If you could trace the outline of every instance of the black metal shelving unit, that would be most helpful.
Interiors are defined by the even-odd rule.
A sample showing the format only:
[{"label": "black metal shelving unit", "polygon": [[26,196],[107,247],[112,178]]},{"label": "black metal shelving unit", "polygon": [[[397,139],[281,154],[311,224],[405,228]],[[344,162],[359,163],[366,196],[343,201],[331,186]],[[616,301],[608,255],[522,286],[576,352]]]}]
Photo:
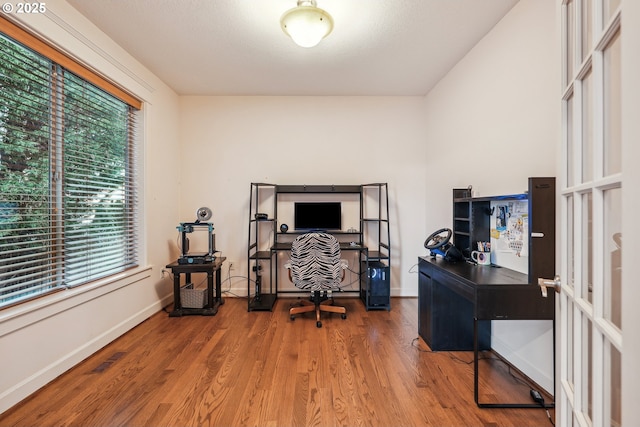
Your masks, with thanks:
[{"label": "black metal shelving unit", "polygon": [[[247,292],[248,298],[248,311],[270,311],[277,298],[277,285],[271,278],[272,265],[274,252],[272,250],[274,243],[277,221],[275,217],[275,209],[276,185],[267,183],[251,183],[249,211],[248,252],[248,288]],[[269,264],[269,276],[268,285],[263,283],[264,273],[262,269],[262,262]],[[252,272],[255,279],[251,280]],[[266,214],[266,218],[259,215]]]},{"label": "black metal shelving unit", "polygon": [[366,263],[361,266],[361,277],[360,294],[367,310],[374,309],[383,309],[390,310],[390,258],[391,254],[390,239],[388,191],[387,183],[362,184],[361,189],[360,216],[360,227],[363,245],[368,248]]},{"label": "black metal shelving unit", "polygon": [[[358,185],[281,185],[265,183],[251,183],[250,194],[248,244],[248,311],[271,310],[277,299],[278,291],[277,253],[290,249],[290,240],[295,231],[282,232],[278,230],[278,212],[279,196],[289,194],[358,194],[360,209],[359,229],[335,232],[333,234],[345,237],[357,244],[354,248],[347,245],[343,250],[355,250],[359,251],[360,271],[360,288],[359,293],[367,309],[390,309],[389,271],[390,251],[388,188],[386,183],[378,183]],[[371,287],[369,263],[385,266],[386,282],[381,284],[379,278],[375,278],[376,289]],[[268,273],[263,267],[268,265]]]}]

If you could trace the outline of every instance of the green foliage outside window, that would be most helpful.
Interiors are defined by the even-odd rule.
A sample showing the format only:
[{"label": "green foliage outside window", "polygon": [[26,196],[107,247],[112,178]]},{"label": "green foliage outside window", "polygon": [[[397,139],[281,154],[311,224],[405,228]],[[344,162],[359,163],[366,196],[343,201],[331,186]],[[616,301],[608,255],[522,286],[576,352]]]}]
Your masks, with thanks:
[{"label": "green foliage outside window", "polygon": [[74,286],[132,267],[136,260],[132,214],[135,203],[133,187],[132,110],[130,106],[34,52],[0,34],[0,307],[14,300],[45,292],[63,286]]}]

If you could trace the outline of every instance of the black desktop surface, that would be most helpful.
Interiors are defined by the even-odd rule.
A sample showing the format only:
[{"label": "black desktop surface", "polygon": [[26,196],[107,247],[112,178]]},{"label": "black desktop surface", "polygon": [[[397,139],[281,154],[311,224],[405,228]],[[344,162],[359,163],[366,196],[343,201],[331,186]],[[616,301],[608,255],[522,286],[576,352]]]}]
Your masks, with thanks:
[{"label": "black desktop surface", "polygon": [[474,317],[481,320],[516,320],[555,319],[555,296],[551,292],[547,298],[542,296],[540,288],[537,284],[529,284],[527,275],[507,268],[496,266],[481,266],[462,261],[451,263],[439,257],[421,257],[423,267],[430,266],[432,276],[436,282],[445,286],[474,304]]}]

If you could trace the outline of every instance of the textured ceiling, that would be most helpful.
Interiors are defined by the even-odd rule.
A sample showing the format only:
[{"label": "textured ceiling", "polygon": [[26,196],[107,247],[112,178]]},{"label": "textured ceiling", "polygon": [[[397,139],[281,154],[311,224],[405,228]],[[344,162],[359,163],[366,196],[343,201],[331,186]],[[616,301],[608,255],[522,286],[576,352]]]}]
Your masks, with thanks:
[{"label": "textured ceiling", "polygon": [[187,95],[425,95],[519,0],[318,0],[318,6],[331,14],[335,23],[334,31],[316,47],[305,49],[294,44],[280,29],[279,20],[282,13],[296,5],[296,0],[68,0],[68,2],[178,93]]}]

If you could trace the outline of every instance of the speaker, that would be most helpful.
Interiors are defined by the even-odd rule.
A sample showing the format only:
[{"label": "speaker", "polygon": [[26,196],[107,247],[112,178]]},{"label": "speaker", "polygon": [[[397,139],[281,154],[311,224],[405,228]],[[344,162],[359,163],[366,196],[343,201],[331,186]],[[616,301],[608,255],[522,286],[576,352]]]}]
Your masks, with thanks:
[{"label": "speaker", "polygon": [[366,262],[362,262],[361,271],[367,275],[363,277],[362,292],[367,292],[365,277],[369,277],[369,284],[368,295],[362,295],[362,296],[369,308],[389,308],[390,302],[390,274],[389,266],[380,261],[371,261],[368,265],[368,271]]}]

